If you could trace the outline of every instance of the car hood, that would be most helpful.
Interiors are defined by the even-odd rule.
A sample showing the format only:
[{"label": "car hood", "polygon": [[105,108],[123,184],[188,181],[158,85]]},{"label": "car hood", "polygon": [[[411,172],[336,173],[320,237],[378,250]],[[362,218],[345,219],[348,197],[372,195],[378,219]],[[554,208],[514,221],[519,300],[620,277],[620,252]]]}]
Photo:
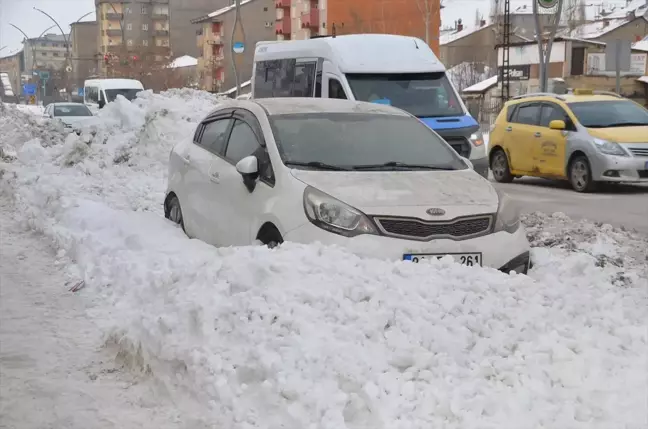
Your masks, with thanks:
[{"label": "car hood", "polygon": [[404,216],[430,217],[424,212],[430,208],[441,208],[445,210],[446,216],[435,218],[440,220],[464,215],[482,213],[491,213],[497,210],[499,198],[491,183],[471,170],[447,171],[406,171],[372,172],[320,171],[292,169],[292,174],[295,178],[352,206],[369,213],[375,214],[388,212],[393,215]]},{"label": "car hood", "polygon": [[635,126],[631,127],[623,127],[601,128],[589,128],[588,130],[589,134],[595,137],[619,143],[648,143],[648,126]]}]

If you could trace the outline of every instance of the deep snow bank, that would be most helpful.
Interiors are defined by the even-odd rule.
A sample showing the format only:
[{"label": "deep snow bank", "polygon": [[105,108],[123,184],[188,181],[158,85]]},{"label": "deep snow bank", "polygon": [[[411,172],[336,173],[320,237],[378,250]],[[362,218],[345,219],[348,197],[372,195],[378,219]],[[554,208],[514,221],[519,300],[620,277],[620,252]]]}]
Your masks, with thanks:
[{"label": "deep snow bank", "polygon": [[32,140],[17,150],[18,159],[4,166],[4,188],[14,196],[21,218],[56,241],[60,260],[70,264],[69,276],[86,280],[84,295],[103,303],[93,316],[104,321],[108,345],[115,348],[120,361],[153,375],[180,398],[192,398],[205,422],[217,427],[354,428],[618,428],[645,428],[647,414],[648,382],[646,378],[648,286],[639,259],[627,266],[601,262],[600,255],[630,256],[629,235],[583,223],[587,233],[572,231],[565,217],[537,215],[526,219],[533,242],[546,245],[572,235],[574,244],[535,249],[536,267],[530,276],[507,276],[493,270],[463,267],[443,261],[417,265],[360,259],[340,249],[288,244],[272,251],[261,247],[217,249],[187,238],[160,216],[168,152],[177,139],[190,138],[196,123],[218,102],[212,95],[191,91],[178,91],[157,95],[148,93],[134,103],[119,102],[109,105],[81,137],[70,136],[63,144],[45,147]]}]

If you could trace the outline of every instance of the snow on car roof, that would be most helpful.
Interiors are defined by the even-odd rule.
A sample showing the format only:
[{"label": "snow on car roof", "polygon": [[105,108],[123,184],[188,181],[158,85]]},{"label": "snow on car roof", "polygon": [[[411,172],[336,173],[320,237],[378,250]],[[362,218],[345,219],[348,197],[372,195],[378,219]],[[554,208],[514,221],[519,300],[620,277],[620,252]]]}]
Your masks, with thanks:
[{"label": "snow on car roof", "polygon": [[255,61],[259,61],[298,57],[321,57],[335,62],[343,73],[409,73],[440,72],[445,71],[445,67],[426,43],[420,39],[408,36],[384,34],[354,34],[334,37],[325,37],[313,39],[278,42],[259,42],[256,47],[255,54]]},{"label": "snow on car roof", "polygon": [[406,112],[386,105],[364,102],[334,99],[300,98],[266,98],[252,100],[245,103],[255,103],[263,107],[271,115],[275,115],[301,113],[322,113],[331,112],[342,113],[346,112],[351,113],[366,113],[390,115],[403,116],[410,116]]}]

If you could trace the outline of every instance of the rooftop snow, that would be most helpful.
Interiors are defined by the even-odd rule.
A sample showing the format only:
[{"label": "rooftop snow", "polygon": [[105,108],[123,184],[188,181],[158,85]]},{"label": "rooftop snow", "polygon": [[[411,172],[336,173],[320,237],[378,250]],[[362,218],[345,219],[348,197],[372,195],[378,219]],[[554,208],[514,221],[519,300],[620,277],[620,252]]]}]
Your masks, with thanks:
[{"label": "rooftop snow", "polygon": [[187,55],[176,58],[169,66],[169,68],[174,68],[172,69],[186,67],[197,66],[198,62],[199,61],[195,58],[188,55]]},{"label": "rooftop snow", "polygon": [[648,40],[646,39],[643,40],[636,43],[632,45],[632,49],[644,51],[648,52]]},{"label": "rooftop snow", "polygon": [[647,76],[643,76],[637,79],[637,81],[648,84],[648,74]]},{"label": "rooftop snow", "polygon": [[464,89],[462,92],[465,93],[482,93],[486,91],[496,85],[498,81],[498,77],[499,76],[495,75],[476,84]]},{"label": "rooftop snow", "polygon": [[605,17],[611,19],[620,18],[625,19],[631,11],[635,13],[635,17],[639,17],[644,16],[648,18],[648,3],[644,0],[633,0],[626,6],[612,9],[611,13]]},{"label": "rooftop snow", "polygon": [[600,37],[611,31],[616,29],[628,23],[628,19],[622,18],[624,19],[607,19],[604,21],[598,21],[584,24],[570,31],[568,30],[561,32],[559,36],[566,36],[575,37],[583,39],[595,39]]},{"label": "rooftop snow", "polygon": [[486,23],[484,26],[478,26],[476,25],[472,26],[468,26],[464,24],[464,28],[460,31],[456,31],[448,33],[442,34],[440,37],[440,45],[445,45],[461,39],[466,37],[479,31],[490,27],[492,24],[489,19],[485,19]]}]

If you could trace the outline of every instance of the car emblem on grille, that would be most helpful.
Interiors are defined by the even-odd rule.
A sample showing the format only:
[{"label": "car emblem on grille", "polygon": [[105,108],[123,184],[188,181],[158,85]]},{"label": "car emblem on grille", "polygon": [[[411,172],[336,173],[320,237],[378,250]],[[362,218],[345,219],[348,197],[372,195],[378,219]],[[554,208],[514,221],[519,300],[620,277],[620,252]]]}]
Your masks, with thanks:
[{"label": "car emblem on grille", "polygon": [[441,216],[445,214],[446,213],[445,210],[438,208],[431,208],[427,210],[426,209],[426,213],[432,216]]}]

